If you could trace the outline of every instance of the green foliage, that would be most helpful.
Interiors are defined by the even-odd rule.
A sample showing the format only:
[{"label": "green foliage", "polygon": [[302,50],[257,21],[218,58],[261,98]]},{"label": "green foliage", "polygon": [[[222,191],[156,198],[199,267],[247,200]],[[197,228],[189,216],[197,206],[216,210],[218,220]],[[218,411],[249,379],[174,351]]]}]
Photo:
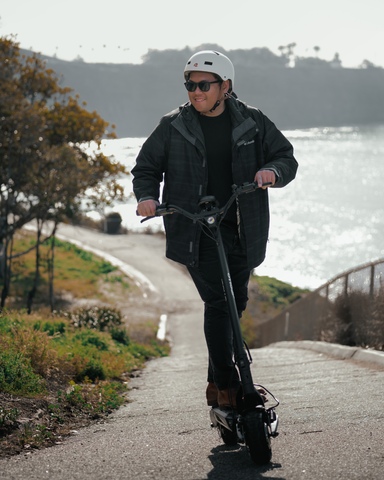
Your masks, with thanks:
[{"label": "green foliage", "polygon": [[103,259],[99,260],[96,260],[95,256],[90,252],[84,250],[69,242],[61,241],[55,238],[56,247],[60,247],[65,251],[73,253],[78,257],[87,262],[93,262],[94,264],[93,270],[96,275],[106,274],[119,269]]},{"label": "green foliage", "polygon": [[103,366],[100,361],[94,359],[90,359],[86,365],[85,368],[79,375],[80,378],[84,378],[88,377],[89,378],[93,381],[100,380],[105,380],[106,376],[105,370]]},{"label": "green foliage", "polygon": [[[54,71],[47,68],[43,60],[36,54],[20,58],[19,45],[12,36],[0,37],[0,159],[0,181],[4,194],[0,199],[0,216],[5,219],[4,227],[0,231],[0,239],[11,236],[26,223],[36,218],[46,220],[52,218],[59,220],[64,216],[70,216],[79,210],[81,204],[101,209],[115,201],[124,199],[124,188],[119,182],[121,176],[128,173],[123,165],[108,158],[99,151],[87,152],[81,145],[93,141],[100,144],[103,135],[114,139],[116,134],[107,132],[108,124],[95,111],[90,112],[80,105],[78,96],[70,96],[72,89],[60,87]],[[18,221],[8,225],[7,219],[10,214],[17,215]]]},{"label": "green foliage", "polygon": [[153,339],[149,345],[145,345],[134,343],[129,344],[129,351],[135,356],[139,358],[142,357],[148,359],[152,357],[163,357],[168,355],[169,351],[168,347],[160,344],[160,343]]},{"label": "green foliage", "polygon": [[[124,288],[129,287],[121,276],[107,275],[109,273],[116,271],[117,267],[99,258],[93,254],[85,251],[73,244],[55,239],[55,278],[54,282],[56,291],[65,291],[71,293],[75,296],[85,298],[97,295],[100,281],[120,282]],[[31,251],[27,254],[13,259],[11,276],[10,295],[22,298],[25,305],[27,304],[26,295],[33,287],[35,275],[35,252]],[[48,261],[50,252],[50,240],[40,245],[40,273],[39,288],[36,294],[36,302],[46,302],[49,295]],[[13,253],[18,254],[24,252],[36,244],[30,233],[24,231],[16,233],[13,243]],[[3,284],[3,279],[0,277],[0,288]]]},{"label": "green foliage", "polygon": [[244,311],[240,323],[243,338],[249,348],[254,348],[257,344],[257,329],[255,325],[254,319],[251,317],[247,311]]},{"label": "green foliage", "polygon": [[61,321],[47,321],[37,320],[33,325],[33,326],[35,330],[39,330],[43,332],[47,332],[49,336],[52,336],[57,333],[63,334],[65,331],[67,325],[65,322]]},{"label": "green foliage", "polygon": [[32,429],[27,425],[25,425],[19,439],[19,442],[21,446],[29,445],[29,447],[33,447],[37,448],[47,440],[51,440],[53,435],[48,429],[45,425],[38,425]]},{"label": "green foliage", "polygon": [[74,335],[73,339],[76,341],[79,340],[82,346],[93,346],[102,351],[109,351],[108,341],[107,343],[107,337],[98,332],[86,329],[84,329]]},{"label": "green foliage", "polygon": [[130,344],[130,340],[127,329],[125,328],[115,327],[113,327],[109,329],[109,331],[113,340],[119,343],[127,346]]},{"label": "green foliage", "polygon": [[125,399],[120,394],[127,391],[127,385],[116,382],[112,382],[106,383],[102,382],[92,385],[89,378],[84,378],[84,385],[79,385],[74,382],[71,382],[72,389],[68,394],[61,391],[58,392],[58,402],[61,404],[68,404],[75,407],[92,411],[95,413],[100,413],[113,410],[117,408],[125,402]]},{"label": "green foliage", "polygon": [[272,277],[264,276],[255,276],[250,278],[259,285],[261,292],[265,297],[266,300],[276,307],[285,307],[299,299],[305,294],[309,292],[309,290],[296,287]]},{"label": "green foliage", "polygon": [[5,350],[0,352],[0,390],[11,393],[23,396],[35,396],[47,393],[45,380],[35,373],[32,368],[30,360],[20,353],[18,353],[11,349],[12,350]]},{"label": "green foliage", "polygon": [[95,328],[75,327],[68,319],[57,317],[49,319],[21,313],[3,312],[0,316],[0,386],[3,390],[22,395],[34,395],[45,391],[45,378],[67,378],[82,382],[87,377],[93,381],[123,379],[134,369],[142,368],[146,360],[151,357],[166,356],[169,352],[169,346],[154,339],[146,345],[131,342],[126,328],[112,323],[107,323],[108,329],[101,331]]},{"label": "green foliage", "polygon": [[48,411],[52,419],[56,420],[59,424],[63,424],[64,422],[64,420],[62,416],[61,415],[61,411],[59,406],[57,405],[52,404],[48,405]]},{"label": "green foliage", "polygon": [[121,275],[105,275],[104,280],[107,283],[120,283],[122,286],[124,290],[129,289],[130,287],[130,285],[125,281],[123,276]]}]

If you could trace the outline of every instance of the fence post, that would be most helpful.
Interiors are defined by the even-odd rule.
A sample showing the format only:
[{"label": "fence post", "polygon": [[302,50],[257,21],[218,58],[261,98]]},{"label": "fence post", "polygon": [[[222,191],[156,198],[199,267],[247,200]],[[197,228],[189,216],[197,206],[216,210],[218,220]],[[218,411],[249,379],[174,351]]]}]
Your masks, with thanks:
[{"label": "fence post", "polygon": [[370,314],[370,318],[371,322],[373,320],[374,304],[374,290],[375,270],[375,264],[373,264],[371,265],[370,284],[370,304],[369,308]]},{"label": "fence post", "polygon": [[284,339],[287,340],[288,338],[289,328],[289,324],[290,312],[286,312],[285,317],[285,322]]}]

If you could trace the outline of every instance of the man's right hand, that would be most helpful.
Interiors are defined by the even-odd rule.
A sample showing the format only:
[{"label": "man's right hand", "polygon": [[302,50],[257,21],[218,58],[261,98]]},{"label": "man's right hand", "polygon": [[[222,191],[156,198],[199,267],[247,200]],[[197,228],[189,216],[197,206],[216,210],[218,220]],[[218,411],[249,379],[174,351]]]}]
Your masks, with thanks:
[{"label": "man's right hand", "polygon": [[139,203],[137,207],[137,215],[145,217],[150,216],[154,216],[156,211],[156,207],[160,204],[156,201],[151,199],[150,200],[146,200]]}]

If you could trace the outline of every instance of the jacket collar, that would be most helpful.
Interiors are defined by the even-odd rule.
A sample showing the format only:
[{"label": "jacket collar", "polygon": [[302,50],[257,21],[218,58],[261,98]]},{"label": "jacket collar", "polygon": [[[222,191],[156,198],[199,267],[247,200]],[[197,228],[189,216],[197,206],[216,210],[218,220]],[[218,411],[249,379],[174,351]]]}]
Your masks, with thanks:
[{"label": "jacket collar", "polygon": [[233,129],[232,136],[234,144],[238,146],[254,137],[258,131],[258,127],[255,121],[248,112],[246,104],[235,98],[229,97],[226,101],[230,111]]},{"label": "jacket collar", "polygon": [[[247,110],[247,106],[242,102],[230,96],[226,101],[226,105],[230,112],[232,124],[232,137],[234,145],[240,145],[254,137],[258,130],[256,122],[249,114]],[[179,107],[179,115],[172,121],[172,125],[189,141],[196,146],[198,140],[204,146],[204,137],[197,117],[198,113],[189,102]]]},{"label": "jacket collar", "polygon": [[198,139],[204,146],[204,140],[203,133],[201,129],[199,121],[197,116],[198,114],[192,105],[188,102],[179,108],[179,114],[171,123],[184,137],[194,145],[196,145]]}]

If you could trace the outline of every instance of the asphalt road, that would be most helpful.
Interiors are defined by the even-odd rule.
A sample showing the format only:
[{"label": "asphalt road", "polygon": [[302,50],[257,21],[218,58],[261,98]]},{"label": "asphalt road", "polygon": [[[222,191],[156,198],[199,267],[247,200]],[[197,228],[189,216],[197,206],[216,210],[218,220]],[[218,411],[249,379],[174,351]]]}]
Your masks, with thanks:
[{"label": "asphalt road", "polygon": [[169,314],[167,327],[173,346],[171,357],[150,361],[140,377],[131,380],[130,403],[113,414],[108,422],[80,430],[61,445],[31,454],[0,460],[0,479],[169,479],[192,480],[215,479],[220,480],[239,479],[384,479],[384,369],[381,365],[333,356],[292,346],[272,346],[252,351],[254,380],[268,387],[279,399],[280,435],[272,442],[273,458],[268,467],[257,467],[251,461],[244,446],[226,447],[210,427],[209,410],[205,403],[206,371],[207,355],[202,328],[202,306],[194,287],[184,271],[164,258],[164,242],[160,237],[144,235],[108,236],[81,229],[71,232],[66,229],[65,235],[78,235],[80,240],[112,254],[143,272],[157,289],[150,295]]}]

